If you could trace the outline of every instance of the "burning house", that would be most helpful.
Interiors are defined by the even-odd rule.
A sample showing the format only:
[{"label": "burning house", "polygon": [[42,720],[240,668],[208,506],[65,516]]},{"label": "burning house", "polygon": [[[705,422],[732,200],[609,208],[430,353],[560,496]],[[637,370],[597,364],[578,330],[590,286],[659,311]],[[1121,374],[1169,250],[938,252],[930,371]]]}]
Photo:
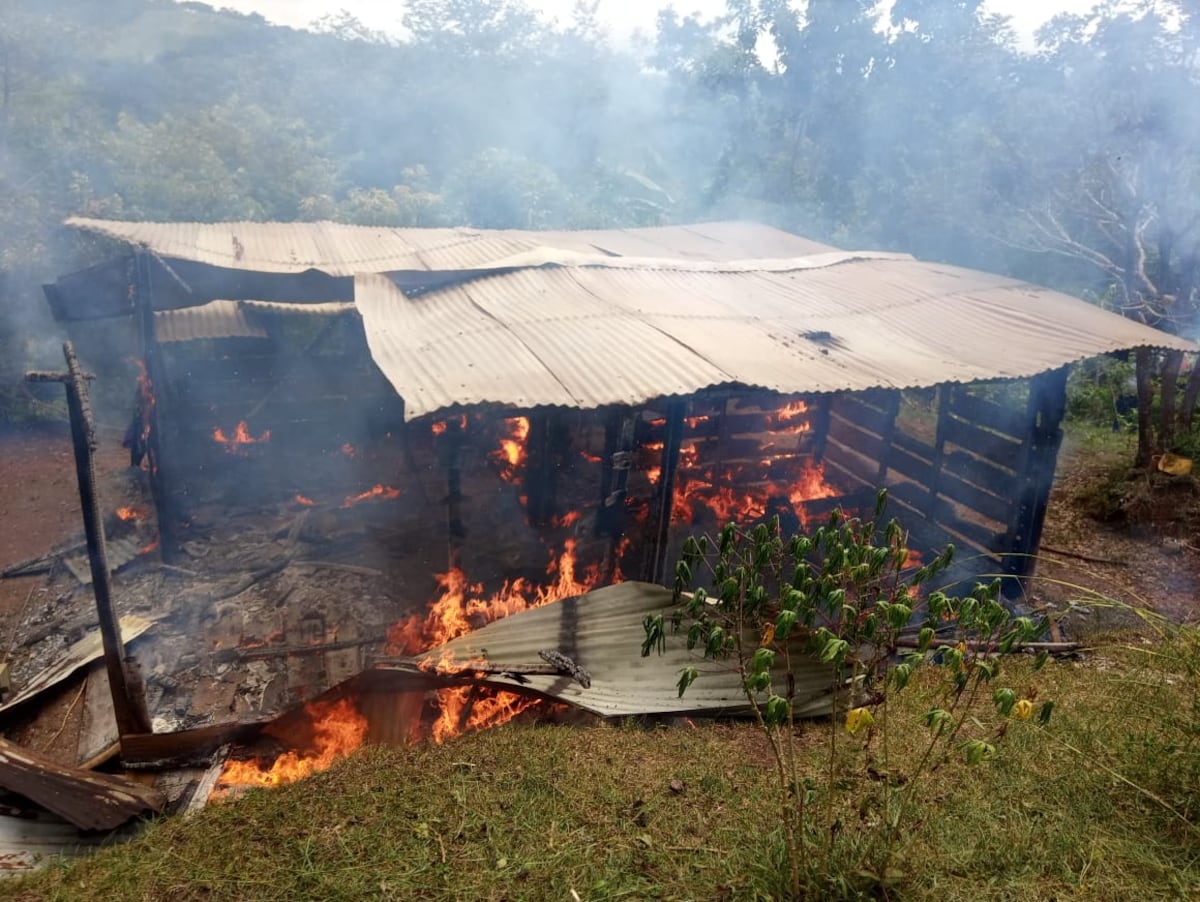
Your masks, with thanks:
[{"label": "burning house", "polygon": [[[1136,346],[1194,349],[1190,344],[1036,285],[896,254],[841,251],[765,226],[739,222],[627,230],[552,232],[369,228],[323,223],[142,223],[71,219],[68,226],[107,245],[109,260],[45,287],[52,310],[91,361],[108,352],[88,338],[106,323],[125,331],[140,370],[126,439],[148,485],[158,536],[135,533],[130,557],[154,547],[171,574],[223,574],[222,589],[190,594],[170,641],[159,639],[147,668],[178,688],[176,674],[190,667],[210,681],[177,704],[169,730],[264,717],[359,678],[357,710],[398,704],[377,686],[370,650],[411,656],[465,637],[498,617],[628,580],[661,584],[687,534],[778,516],[788,529],[815,522],[835,508],[868,510],[883,486],[918,555],[952,542],[962,550],[950,582],[1001,574],[1014,601],[1031,573],[1055,468],[1069,363]],[[591,634],[574,604],[487,633],[490,653],[530,658],[545,637],[573,650],[588,679],[552,668],[517,678],[499,668],[489,682],[566,700],[599,714],[678,711],[641,690],[648,678],[630,666],[643,612],[670,599],[645,588],[596,592],[592,617],[609,619]],[[465,686],[438,713],[443,732],[463,727],[484,702]],[[734,707],[738,687],[716,686],[699,711]],[[817,673],[810,701],[828,711],[828,683]],[[123,741],[123,752],[152,756],[168,746]],[[358,740],[396,718],[364,718]],[[654,678],[654,689],[673,696],[672,679]],[[304,581],[279,582],[289,568],[306,572]]]}]

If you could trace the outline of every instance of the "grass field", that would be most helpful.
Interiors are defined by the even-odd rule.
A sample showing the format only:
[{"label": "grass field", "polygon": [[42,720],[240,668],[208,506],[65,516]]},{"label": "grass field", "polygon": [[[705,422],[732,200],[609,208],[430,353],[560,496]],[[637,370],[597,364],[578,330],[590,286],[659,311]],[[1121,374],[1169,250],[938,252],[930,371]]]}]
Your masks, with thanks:
[{"label": "grass field", "polygon": [[[631,724],[590,727],[517,723],[436,746],[365,749],[309,781],[212,805],[193,817],[162,820],[137,839],[77,863],[0,885],[0,896],[15,899],[441,899],[445,900],[768,899],[783,893],[773,773],[768,747],[754,725],[701,723],[667,728]],[[881,779],[899,785],[927,731],[920,721],[929,675],[889,703],[890,773],[866,768],[862,742],[829,722],[806,725],[799,744],[825,799],[830,727],[841,745],[833,778],[836,833],[825,869],[831,880],[820,899],[874,894],[899,899],[1181,899],[1200,895],[1200,762],[1196,745],[1199,655],[1191,636],[1171,640],[1152,633],[1111,638],[1076,662],[1052,663],[1035,673],[1024,657],[1006,663],[1006,682],[1025,693],[1059,702],[1049,726],[1012,721],[995,759],[971,768],[953,759],[905,788],[914,800],[895,856],[896,878],[886,889],[865,887],[856,875],[863,854],[880,835],[878,789]]]}]

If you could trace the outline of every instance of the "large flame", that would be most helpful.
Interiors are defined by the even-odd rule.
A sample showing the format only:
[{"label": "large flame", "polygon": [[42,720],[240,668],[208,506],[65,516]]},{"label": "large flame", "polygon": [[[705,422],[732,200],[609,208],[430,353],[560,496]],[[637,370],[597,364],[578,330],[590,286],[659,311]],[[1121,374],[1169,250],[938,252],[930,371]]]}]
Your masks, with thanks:
[{"label": "large flame", "polygon": [[[551,561],[546,574],[553,579],[548,585],[537,585],[521,578],[505,584],[492,596],[484,596],[482,584],[472,584],[461,569],[455,568],[437,577],[441,593],[424,614],[415,614],[395,625],[388,633],[389,651],[396,654],[413,654],[442,645],[497,619],[588,591],[599,582],[599,567],[588,568],[582,575],[577,572],[576,540],[567,539],[562,554]],[[454,687],[437,692],[438,713],[432,728],[432,738],[439,743],[462,732],[499,725],[539,702],[535,699],[479,687]],[[428,662],[427,668],[444,673],[470,673],[479,662],[457,661],[444,654]]]},{"label": "large flame", "polygon": [[289,751],[279,756],[269,766],[256,760],[227,762],[218,783],[235,786],[275,786],[296,781],[328,768],[337,760],[344,757],[362,745],[367,735],[368,723],[350,699],[344,698],[334,701],[315,701],[305,706],[305,711],[311,723],[312,743],[310,750]]}]

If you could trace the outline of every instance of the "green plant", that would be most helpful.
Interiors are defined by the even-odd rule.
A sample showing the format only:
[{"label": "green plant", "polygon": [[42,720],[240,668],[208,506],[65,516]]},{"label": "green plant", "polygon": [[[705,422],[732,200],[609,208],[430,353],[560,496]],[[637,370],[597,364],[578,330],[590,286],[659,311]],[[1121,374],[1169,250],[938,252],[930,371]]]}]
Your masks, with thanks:
[{"label": "green plant", "polygon": [[[776,808],[786,863],[786,889],[794,899],[811,892],[852,895],[864,889],[884,889],[904,878],[897,865],[916,822],[911,813],[923,778],[958,753],[968,765],[992,760],[1011,719],[1028,720],[1034,712],[1033,701],[1004,686],[989,695],[1000,723],[989,727],[978,710],[1000,671],[999,655],[1034,637],[1043,627],[1027,618],[1013,618],[999,600],[999,582],[979,586],[961,599],[936,590],[920,601],[923,584],[949,567],[954,551],[950,545],[927,565],[913,567],[905,531],[894,519],[882,526],[837,512],[813,533],[782,537],[777,518],[747,530],[729,523],[714,537],[689,537],[676,568],[671,629],[684,632],[689,649],[701,649],[706,658],[727,660],[739,671],[747,701],[770,746],[777,778]],[[823,725],[826,758],[820,771],[804,771],[796,750],[802,727],[793,706],[795,665],[805,656],[815,656],[830,667],[835,716]],[[917,750],[892,750],[888,741],[887,699],[908,686],[915,671],[931,660],[941,671],[923,718],[926,729],[924,746]],[[643,656],[666,645],[668,628],[662,615],[646,618]],[[690,666],[681,673],[678,686],[681,697],[700,674]],[[901,635],[916,632],[915,649],[899,654]],[[863,830],[846,829],[847,812],[856,812]],[[880,518],[886,503],[886,492],[879,493],[874,517]],[[1054,703],[1042,703],[1039,721],[1047,721]],[[934,644],[946,629],[957,634],[953,641]],[[924,613],[915,631],[912,622],[919,607]]]}]

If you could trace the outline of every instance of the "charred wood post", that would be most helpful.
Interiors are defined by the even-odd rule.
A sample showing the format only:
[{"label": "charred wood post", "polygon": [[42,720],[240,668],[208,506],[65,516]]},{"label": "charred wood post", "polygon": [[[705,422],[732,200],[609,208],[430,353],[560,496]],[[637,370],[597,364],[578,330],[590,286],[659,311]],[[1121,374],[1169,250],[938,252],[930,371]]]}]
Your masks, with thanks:
[{"label": "charred wood post", "polygon": [[527,460],[524,481],[524,486],[530,523],[536,526],[547,526],[556,513],[558,477],[570,439],[570,434],[559,413],[552,411],[539,411],[530,414],[530,429],[526,440]]},{"label": "charred wood post", "polygon": [[948,383],[937,386],[936,393],[937,417],[935,438],[929,478],[927,507],[924,513],[929,522],[939,522],[940,506],[939,494],[946,454],[945,446],[948,439],[949,425],[951,412],[950,393],[952,389]]},{"label": "charred wood post", "polygon": [[1061,422],[1065,413],[1067,372],[1066,367],[1037,375],[1031,380],[1027,411],[1028,432],[1022,447],[1018,467],[1016,491],[1017,500],[1012,509],[1012,517],[1006,537],[1006,555],[1001,566],[1005,573],[1017,578],[1029,576],[1034,568],[1034,557],[1040,542],[1058,453],[1063,437]]},{"label": "charred wood post", "polygon": [[887,449],[891,448],[895,437],[896,429],[896,421],[899,411],[901,399],[901,391],[897,389],[885,392],[880,399],[884,415],[886,419],[880,433],[880,447],[884,450],[879,456],[878,468],[876,478],[876,487],[885,487],[889,466]]},{"label": "charred wood post", "polygon": [[173,463],[164,452],[164,439],[159,408],[159,402],[166,385],[161,349],[156,338],[149,263],[150,255],[143,249],[134,254],[134,295],[136,320],[138,327],[146,384],[142,386],[142,416],[146,433],[145,440],[152,498],[155,506],[160,542],[160,553],[164,562],[171,565],[177,556],[177,512],[170,496],[171,487],[166,477],[166,471]]},{"label": "charred wood post", "polygon": [[449,417],[446,421],[446,428],[440,437],[440,456],[442,464],[446,471],[447,485],[446,504],[447,508],[448,548],[449,567],[453,568],[459,566],[463,541],[466,535],[466,529],[463,521],[462,508],[464,497],[462,493],[462,452],[465,439],[463,423],[457,418]]},{"label": "charred wood post", "polygon": [[812,457],[814,464],[820,464],[824,458],[825,450],[829,435],[834,397],[833,393],[825,393],[816,397],[813,403],[812,412],[809,418],[811,425],[813,437],[812,448]]},{"label": "charred wood post", "polygon": [[92,416],[86,382],[89,377],[82,372],[72,344],[66,341],[63,347],[67,368],[66,374],[31,373],[26,377],[32,381],[58,381],[65,384],[72,435],[76,468],[90,567],[108,679],[120,734],[149,733],[151,729],[144,696],[130,677],[119,627],[112,602],[105,534],[96,489],[94,454],[96,443]]},{"label": "charred wood post", "polygon": [[601,486],[601,500],[595,527],[597,535],[607,537],[608,541],[602,568],[601,583],[605,585],[611,584],[616,571],[618,553],[625,528],[628,476],[632,464],[636,419],[628,410],[610,412],[605,424],[605,444]]},{"label": "charred wood post", "polygon": [[685,402],[681,400],[673,400],[667,405],[666,420],[666,436],[662,453],[659,492],[657,499],[657,532],[651,569],[647,581],[660,584],[665,576],[669,546],[670,530],[675,484],[682,441],[684,424]]}]

